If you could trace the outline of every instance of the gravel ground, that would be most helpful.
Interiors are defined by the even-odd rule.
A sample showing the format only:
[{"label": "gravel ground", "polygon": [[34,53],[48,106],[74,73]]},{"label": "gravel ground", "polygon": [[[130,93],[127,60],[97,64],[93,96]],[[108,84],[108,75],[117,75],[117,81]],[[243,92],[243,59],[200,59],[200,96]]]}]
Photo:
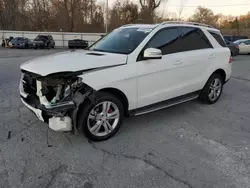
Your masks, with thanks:
[{"label": "gravel ground", "polygon": [[48,130],[48,126],[38,121],[36,117],[25,107],[20,103],[18,88],[20,73],[19,67],[21,63],[39,56],[57,52],[62,50],[18,50],[0,49],[0,143],[0,188],[136,188],[140,187],[147,188],[250,188],[250,95],[250,56],[239,56],[234,59],[233,66],[233,75],[230,81],[225,86],[220,100],[215,105],[204,105],[197,100],[145,115],[126,119],[122,127],[115,137],[107,141],[99,143],[90,143],[81,135],[73,135],[69,133],[59,133]]}]

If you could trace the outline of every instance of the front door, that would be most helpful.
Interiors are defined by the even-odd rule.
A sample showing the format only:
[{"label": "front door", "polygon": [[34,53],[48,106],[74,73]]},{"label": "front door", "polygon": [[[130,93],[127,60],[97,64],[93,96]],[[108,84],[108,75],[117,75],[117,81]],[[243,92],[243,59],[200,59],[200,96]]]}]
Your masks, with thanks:
[{"label": "front door", "polygon": [[178,27],[168,27],[170,28],[165,28],[156,33],[145,47],[144,49],[152,47],[153,48],[157,48],[161,50],[163,55],[162,59],[150,60],[144,60],[142,59],[137,62],[138,84],[138,107],[149,105],[157,102],[165,100],[172,97],[176,94],[176,86],[181,84],[183,81],[183,76],[180,75],[184,73],[182,67],[184,63],[184,57],[182,57],[178,54],[179,42],[179,31]]}]

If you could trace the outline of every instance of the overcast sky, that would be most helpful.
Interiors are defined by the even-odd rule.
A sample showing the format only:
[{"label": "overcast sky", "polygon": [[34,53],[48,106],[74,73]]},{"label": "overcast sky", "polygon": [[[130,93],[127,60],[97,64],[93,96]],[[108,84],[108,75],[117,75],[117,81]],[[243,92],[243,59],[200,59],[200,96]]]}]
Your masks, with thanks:
[{"label": "overcast sky", "polygon": [[[193,13],[197,6],[198,5],[204,6],[208,8],[210,8],[216,13],[221,13],[227,15],[235,15],[233,16],[245,14],[249,11],[250,11],[250,0],[187,0],[187,3],[184,11],[182,15],[182,16],[187,17],[188,17]],[[177,13],[178,7],[179,3],[180,5],[181,0],[168,0],[168,2],[166,3],[162,3],[162,5],[159,9],[160,13],[164,11],[164,13],[169,12],[173,12]],[[109,6],[110,6],[117,0],[109,0]],[[97,0],[100,2],[104,2],[106,0]],[[139,0],[130,0],[135,2],[139,2]],[[122,1],[124,0],[120,0],[118,1]]]}]

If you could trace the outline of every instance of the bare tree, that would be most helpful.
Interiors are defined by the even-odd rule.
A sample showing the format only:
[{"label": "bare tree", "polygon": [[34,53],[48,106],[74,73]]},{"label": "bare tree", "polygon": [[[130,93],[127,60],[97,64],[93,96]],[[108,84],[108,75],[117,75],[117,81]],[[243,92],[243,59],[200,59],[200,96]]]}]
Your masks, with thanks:
[{"label": "bare tree", "polygon": [[[163,0],[140,0],[141,10],[141,19],[146,23],[152,23],[154,20],[155,15],[155,11],[161,4]],[[168,0],[164,0],[166,1]]]},{"label": "bare tree", "polygon": [[194,15],[192,17],[190,21],[192,21],[202,23],[208,24],[214,26],[218,25],[217,24],[217,22],[220,17],[220,15],[218,15],[214,14],[212,10],[204,7],[199,6],[196,10]]},{"label": "bare tree", "polygon": [[189,0],[180,0],[180,5],[178,9],[178,19],[181,20],[182,19],[181,16],[183,12],[188,1]]}]

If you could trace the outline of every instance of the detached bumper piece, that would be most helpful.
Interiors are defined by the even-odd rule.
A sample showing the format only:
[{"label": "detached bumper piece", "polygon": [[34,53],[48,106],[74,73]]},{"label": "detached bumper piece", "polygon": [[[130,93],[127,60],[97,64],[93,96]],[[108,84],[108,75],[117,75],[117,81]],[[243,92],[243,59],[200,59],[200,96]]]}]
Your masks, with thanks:
[{"label": "detached bumper piece", "polygon": [[70,117],[66,116],[64,117],[53,117],[49,119],[49,126],[52,130],[57,131],[63,131],[61,132],[71,131],[72,129],[72,119]]},{"label": "detached bumper piece", "polygon": [[28,107],[38,118],[40,120],[46,123],[48,123],[50,128],[55,131],[71,131],[73,126],[72,125],[72,119],[68,116],[65,114],[69,111],[72,110],[77,107],[76,106],[73,101],[70,101],[60,102],[52,106],[51,105],[47,106],[46,106],[39,104],[39,100],[37,98],[28,96],[25,98],[21,96],[21,99],[24,105]]},{"label": "detached bumper piece", "polygon": [[54,105],[45,106],[43,105],[38,105],[37,108],[45,112],[46,112],[47,115],[54,116],[64,116],[64,114],[63,113],[69,110],[76,108],[76,106],[73,101],[68,101],[64,102],[60,102]]}]

